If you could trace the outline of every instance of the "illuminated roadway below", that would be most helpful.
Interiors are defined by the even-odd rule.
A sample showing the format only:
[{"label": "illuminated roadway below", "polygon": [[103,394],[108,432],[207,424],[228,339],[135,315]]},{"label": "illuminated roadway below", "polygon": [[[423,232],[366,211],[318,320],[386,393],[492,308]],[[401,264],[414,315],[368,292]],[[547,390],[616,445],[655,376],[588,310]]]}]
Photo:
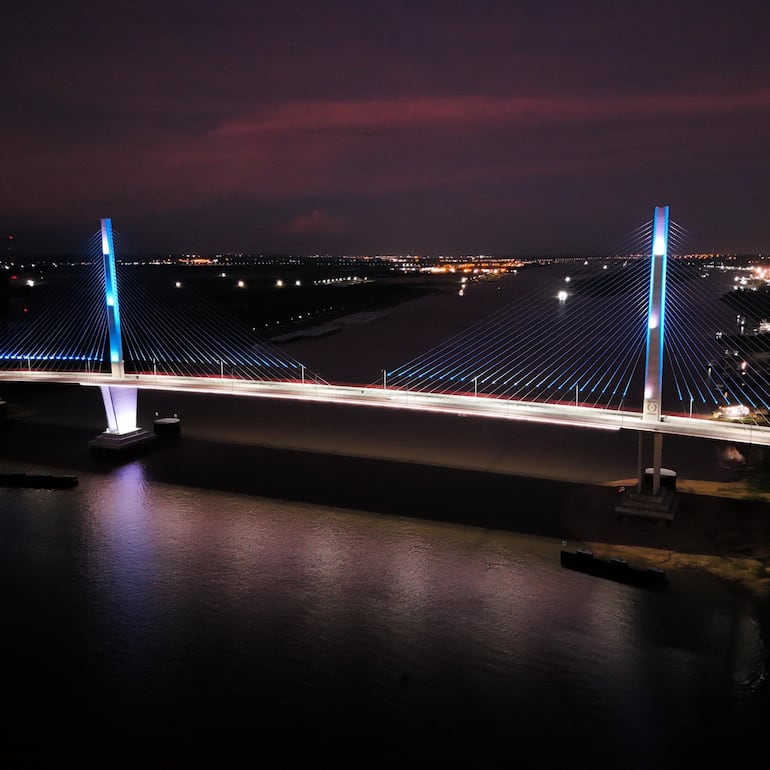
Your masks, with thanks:
[{"label": "illuminated roadway below", "polygon": [[252,381],[228,378],[196,377],[165,375],[130,375],[120,379],[104,373],[22,372],[0,372],[0,381],[64,383],[92,386],[130,387],[147,390],[161,390],[271,398],[434,412],[606,430],[625,429],[755,445],[770,446],[770,427],[720,421],[703,418],[666,415],[659,421],[643,420],[641,413],[583,406],[527,402],[484,396],[431,393],[374,387],[357,387],[314,382]]}]

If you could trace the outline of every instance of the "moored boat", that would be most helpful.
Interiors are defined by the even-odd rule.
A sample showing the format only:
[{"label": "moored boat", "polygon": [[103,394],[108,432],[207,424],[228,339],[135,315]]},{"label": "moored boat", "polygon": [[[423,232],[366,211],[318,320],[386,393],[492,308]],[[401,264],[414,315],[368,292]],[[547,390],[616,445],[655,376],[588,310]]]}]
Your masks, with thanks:
[{"label": "moored boat", "polygon": [[605,559],[597,557],[588,549],[579,549],[574,552],[561,550],[561,563],[564,567],[596,576],[641,587],[660,589],[667,585],[667,577],[664,570],[654,567],[646,567],[642,568],[632,566],[624,559],[617,557]]},{"label": "moored boat", "polygon": [[77,476],[71,475],[58,475],[38,473],[0,473],[0,487],[19,487],[49,489],[65,489],[72,488],[78,485],[78,480]]}]

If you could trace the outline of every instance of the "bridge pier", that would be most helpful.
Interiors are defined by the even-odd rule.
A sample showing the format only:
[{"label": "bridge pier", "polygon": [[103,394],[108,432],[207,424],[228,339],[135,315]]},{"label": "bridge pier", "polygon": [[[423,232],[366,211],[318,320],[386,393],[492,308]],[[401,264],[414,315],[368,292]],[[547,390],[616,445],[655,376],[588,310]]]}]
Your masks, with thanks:
[{"label": "bridge pier", "polygon": [[[154,434],[137,427],[137,388],[132,386],[110,385],[100,385],[108,426],[104,432],[88,443],[95,450],[123,450],[143,445],[155,438]],[[122,380],[125,376],[120,325],[119,302],[111,219],[105,217],[101,222],[101,233],[105,287],[105,297],[108,325],[111,376],[116,380]]]},{"label": "bridge pier", "polygon": [[[661,483],[662,459],[662,452],[663,434],[654,432],[653,437],[652,480],[652,487],[651,491],[654,496],[659,493]],[[643,440],[645,435],[641,430],[638,435],[638,473],[637,492],[641,494],[645,490],[648,474],[647,470],[648,466],[644,461]]]},{"label": "bridge pier", "polygon": [[639,448],[636,493],[641,494],[647,493],[656,496],[660,494],[663,487],[669,487],[673,492],[676,488],[676,474],[673,470],[662,467],[662,452],[663,436],[660,432],[653,434],[652,464],[645,463],[645,455],[643,447],[644,434],[640,430],[639,435]]},{"label": "bridge pier", "polygon": [[651,467],[645,459],[650,455],[645,450],[645,431],[638,431],[638,451],[637,482],[634,488],[626,490],[619,504],[614,507],[617,514],[668,521],[673,519],[678,503],[678,495],[675,488],[676,473],[662,466],[662,454],[663,434],[656,432],[652,434],[652,462]]},{"label": "bridge pier", "polygon": [[[655,208],[653,221],[647,325],[646,355],[642,418],[646,422],[662,422],[662,390],[663,356],[666,297],[666,276],[668,244],[669,206],[659,206]],[[643,445],[644,431],[638,431],[638,481],[635,490],[627,491],[622,502],[615,507],[617,513],[665,519],[673,518],[678,499],[675,491],[669,486],[661,486],[661,473],[675,477],[674,472],[661,468],[663,433],[653,432],[652,466],[649,471],[645,462]],[[651,488],[647,481],[651,474]]]},{"label": "bridge pier", "polygon": [[90,441],[89,445],[94,451],[103,450],[117,451],[129,449],[135,449],[150,442],[155,439],[155,435],[144,429],[137,426],[137,398],[138,388],[129,386],[113,386],[99,385],[104,405],[108,426],[104,432]]}]

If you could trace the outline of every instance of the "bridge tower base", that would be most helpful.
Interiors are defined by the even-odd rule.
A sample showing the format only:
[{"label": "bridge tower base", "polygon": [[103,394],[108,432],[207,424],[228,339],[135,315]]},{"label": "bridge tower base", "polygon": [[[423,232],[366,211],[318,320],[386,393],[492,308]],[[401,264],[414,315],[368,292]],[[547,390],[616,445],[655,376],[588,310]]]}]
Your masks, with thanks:
[{"label": "bridge tower base", "polygon": [[89,441],[89,445],[93,451],[102,451],[119,452],[129,450],[135,450],[149,443],[155,439],[155,434],[136,426],[137,408],[137,388],[128,386],[111,386],[101,385],[100,387],[108,423],[107,429],[100,435]]},{"label": "bridge tower base", "polygon": [[644,442],[644,431],[638,431],[638,469],[636,486],[625,491],[621,500],[615,507],[615,512],[621,515],[650,518],[665,522],[673,520],[678,504],[679,498],[676,489],[676,475],[674,471],[662,467],[662,449],[663,433],[653,433],[653,460],[650,468],[645,461]]}]

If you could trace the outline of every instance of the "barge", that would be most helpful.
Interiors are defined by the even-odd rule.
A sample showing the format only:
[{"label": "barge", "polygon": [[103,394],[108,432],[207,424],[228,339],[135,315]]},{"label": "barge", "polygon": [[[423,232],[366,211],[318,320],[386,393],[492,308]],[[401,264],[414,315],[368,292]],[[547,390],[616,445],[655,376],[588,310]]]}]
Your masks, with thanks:
[{"label": "barge", "polygon": [[597,557],[588,549],[579,549],[573,552],[561,549],[561,566],[588,574],[644,588],[659,589],[665,588],[667,584],[667,577],[665,571],[659,568],[651,567],[645,568],[633,567],[624,559],[616,557],[605,559]]},{"label": "barge", "polygon": [[0,487],[14,487],[48,489],[67,489],[72,488],[78,485],[78,480],[77,476],[71,475],[57,475],[38,473],[0,473]]}]

